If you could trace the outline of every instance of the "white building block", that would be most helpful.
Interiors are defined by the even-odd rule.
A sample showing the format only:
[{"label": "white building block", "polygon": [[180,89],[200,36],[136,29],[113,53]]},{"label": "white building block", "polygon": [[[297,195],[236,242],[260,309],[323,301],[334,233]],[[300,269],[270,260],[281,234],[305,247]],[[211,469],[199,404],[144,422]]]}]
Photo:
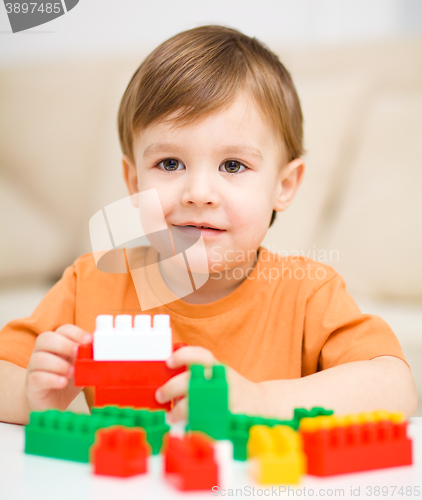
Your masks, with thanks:
[{"label": "white building block", "polygon": [[172,332],[170,326],[170,315],[154,315],[153,327],[151,327],[151,315],[137,315],[134,319],[134,325],[132,325],[132,315],[116,315],[115,324],[113,329],[113,317],[109,315],[99,315],[96,319],[96,328],[93,338],[93,354],[94,360],[121,361],[164,361],[172,354]]},{"label": "white building block", "polygon": [[218,466],[219,482],[220,488],[227,489],[231,487],[233,483],[233,443],[229,440],[218,440],[213,443],[215,460]]}]

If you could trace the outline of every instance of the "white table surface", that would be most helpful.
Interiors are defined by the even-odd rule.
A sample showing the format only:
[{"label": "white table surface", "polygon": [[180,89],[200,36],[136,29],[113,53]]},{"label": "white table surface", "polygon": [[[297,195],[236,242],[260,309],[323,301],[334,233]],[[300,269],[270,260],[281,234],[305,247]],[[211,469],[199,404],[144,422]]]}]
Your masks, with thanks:
[{"label": "white table surface", "polygon": [[[162,474],[162,457],[158,456],[149,458],[149,473],[122,479],[93,475],[91,465],[24,454],[24,427],[19,425],[0,423],[0,500],[129,500],[187,498],[217,498],[229,495],[229,491],[220,491],[220,495],[210,492],[180,492],[167,483]],[[237,488],[236,497],[270,497],[293,498],[302,497],[361,498],[422,499],[422,493],[416,494],[415,485],[422,491],[422,418],[411,418],[408,432],[413,441],[413,465],[321,478],[305,475],[296,490],[290,485],[290,490],[258,484],[251,479],[248,469],[250,462],[232,462],[233,470],[232,479],[227,488]],[[381,487],[378,496],[373,488],[377,486]],[[398,491],[403,485],[402,494]],[[335,492],[336,488],[344,490]],[[384,495],[381,489],[384,485]]]}]

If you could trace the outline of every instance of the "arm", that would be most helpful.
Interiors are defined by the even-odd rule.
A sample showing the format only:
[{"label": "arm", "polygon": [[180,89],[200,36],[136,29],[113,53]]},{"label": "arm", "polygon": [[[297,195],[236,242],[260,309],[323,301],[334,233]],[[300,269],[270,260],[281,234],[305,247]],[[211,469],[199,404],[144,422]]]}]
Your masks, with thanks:
[{"label": "arm", "polygon": [[[405,362],[393,356],[380,356],[371,360],[357,361],[343,364],[297,379],[276,380],[254,383],[230,368],[226,369],[229,385],[230,410],[234,413],[240,413],[287,419],[292,418],[294,409],[300,407],[309,409],[314,406],[322,406],[328,409],[333,409],[338,415],[383,409],[394,412],[403,412],[407,420],[413,415],[417,406],[417,394],[412,374]],[[209,366],[217,362],[210,351],[201,347],[182,347],[166,361],[171,368],[198,363]],[[184,372],[172,378],[157,391],[156,396],[157,400],[162,403],[187,394],[189,379],[189,372]],[[169,414],[170,419],[175,421],[186,418],[187,410],[186,398],[182,398],[175,406]]]},{"label": "arm", "polygon": [[25,391],[25,387],[26,369],[4,360],[0,360],[0,422],[11,422],[19,424],[28,424],[29,407]]},{"label": "arm", "polygon": [[[401,359],[391,356],[380,356],[371,360],[350,362],[327,369],[299,379],[266,381],[259,384],[262,396],[262,404],[261,413],[270,416],[274,415],[284,418],[291,418],[293,409],[297,407],[305,407],[322,406],[328,409],[332,409],[338,414],[346,414],[381,409],[403,412],[407,420],[416,412],[418,402],[416,389],[412,374],[408,367]],[[255,409],[259,410],[259,404],[257,400]]]}]

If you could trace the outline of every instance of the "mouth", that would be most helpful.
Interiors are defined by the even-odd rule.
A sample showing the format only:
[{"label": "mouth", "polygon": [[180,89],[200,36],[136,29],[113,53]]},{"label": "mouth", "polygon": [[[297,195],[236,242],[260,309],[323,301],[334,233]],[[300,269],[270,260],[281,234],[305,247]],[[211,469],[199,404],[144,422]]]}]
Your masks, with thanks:
[{"label": "mouth", "polygon": [[184,229],[185,227],[187,231],[192,230],[188,228],[193,228],[198,229],[200,230],[202,234],[217,234],[225,232],[226,230],[206,225],[207,224],[201,225],[196,225],[190,224],[180,225],[172,224],[175,226]]}]

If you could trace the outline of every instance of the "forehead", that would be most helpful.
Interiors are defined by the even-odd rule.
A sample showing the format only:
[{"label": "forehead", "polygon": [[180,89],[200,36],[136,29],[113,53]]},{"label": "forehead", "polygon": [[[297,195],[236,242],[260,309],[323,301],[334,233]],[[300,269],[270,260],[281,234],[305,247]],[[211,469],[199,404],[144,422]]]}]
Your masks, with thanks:
[{"label": "forehead", "polygon": [[[172,144],[182,143],[186,148],[191,145],[197,149],[207,147],[224,152],[228,145],[232,149],[237,145],[248,151],[251,155],[264,160],[272,154],[279,154],[284,150],[283,141],[273,129],[265,118],[261,109],[257,106],[249,95],[244,93],[239,93],[234,100],[225,107],[202,117],[187,125],[181,125],[177,120],[178,112],[158,120],[141,131],[134,136],[134,150],[136,156],[140,155],[147,157],[154,154],[162,149],[163,143]],[[165,150],[170,152],[168,146]]]}]

